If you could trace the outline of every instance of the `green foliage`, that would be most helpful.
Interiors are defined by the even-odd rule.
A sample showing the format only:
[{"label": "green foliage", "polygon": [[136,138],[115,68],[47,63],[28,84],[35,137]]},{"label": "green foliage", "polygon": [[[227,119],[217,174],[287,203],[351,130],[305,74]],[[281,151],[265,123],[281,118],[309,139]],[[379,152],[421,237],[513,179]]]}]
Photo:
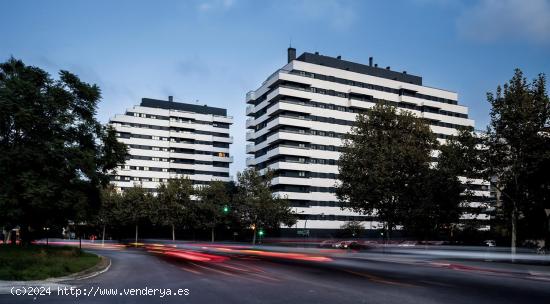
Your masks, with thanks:
[{"label": "green foliage", "polygon": [[197,196],[195,216],[202,227],[209,228],[214,228],[218,225],[228,221],[227,213],[223,211],[225,206],[226,209],[230,199],[226,183],[221,181],[212,181],[211,183],[200,187],[197,192]]},{"label": "green foliage", "polygon": [[140,186],[133,186],[135,187],[128,188],[124,190],[115,210],[115,213],[118,219],[123,223],[127,225],[139,225],[140,223],[149,222],[154,218],[155,212],[155,206],[154,197]]},{"label": "green foliage", "polygon": [[296,220],[295,215],[290,208],[287,200],[273,195],[270,182],[273,175],[272,171],[267,171],[262,176],[258,171],[253,168],[249,168],[237,174],[237,193],[235,199],[236,204],[234,206],[239,217],[239,221],[246,227],[252,226],[256,228],[278,228],[281,223],[289,227],[294,224]]},{"label": "green foliage", "polygon": [[[339,160],[340,183],[337,187],[336,193],[345,208],[349,208],[357,212],[375,215],[384,222],[390,231],[395,225],[403,225],[407,233],[420,238],[436,237],[445,232],[450,232],[453,226],[458,223],[462,210],[461,206],[466,197],[466,185],[460,181],[459,176],[475,177],[480,175],[481,162],[480,161],[479,140],[470,129],[461,130],[455,138],[448,139],[444,145],[439,144],[426,122],[407,111],[398,112],[394,107],[379,104],[366,113],[358,115],[356,124],[344,143],[343,150]],[[436,150],[440,152],[436,163],[432,157]]]},{"label": "green foliage", "polygon": [[56,224],[63,225],[70,219],[78,221],[88,218],[99,208],[100,188],[108,182],[107,172],[123,161],[126,153],[126,146],[117,142],[112,129],[105,129],[95,118],[96,108],[101,96],[99,87],[81,81],[77,76],[66,71],[60,71],[58,80],[52,79],[49,74],[39,68],[25,65],[22,61],[11,58],[6,62],[0,64],[0,152],[0,210],[0,224],[10,227],[21,225],[24,240],[30,240],[29,231]]},{"label": "green foliage", "polygon": [[75,247],[59,247],[37,246],[20,246],[0,245],[0,280],[41,280],[52,277],[58,277],[82,271],[95,265],[99,262],[99,257],[94,254],[86,253]]},{"label": "green foliage", "polygon": [[197,221],[194,215],[193,205],[190,197],[195,193],[192,182],[189,178],[185,177],[183,178],[171,179],[166,183],[161,183],[157,189],[157,195],[154,210],[150,211],[154,216],[153,222],[163,225],[177,226],[184,225],[182,226],[192,227],[195,222]]},{"label": "green foliage", "polygon": [[411,206],[421,194],[416,191],[415,185],[420,185],[429,169],[431,158],[430,153],[436,146],[436,139],[425,122],[406,111],[397,114],[395,107],[378,104],[365,114],[359,114],[355,125],[345,141],[339,161],[339,177],[341,182],[337,187],[336,193],[344,207],[366,214],[376,214],[381,220],[386,222],[390,231],[396,224],[402,224],[407,206]]},{"label": "green foliage", "polygon": [[363,225],[358,221],[348,221],[339,228],[343,230],[343,231],[346,236],[356,237],[360,237],[363,232],[365,229]]},{"label": "green foliage", "polygon": [[516,237],[519,225],[523,224],[525,228],[524,237],[534,238],[543,236],[544,231],[548,231],[547,222],[544,212],[544,208],[550,208],[550,154],[550,104],[546,89],[546,80],[544,75],[540,75],[529,84],[518,68],[511,80],[501,88],[497,87],[496,94],[488,93],[487,98],[492,107],[491,112],[491,120],[484,143],[486,147],[486,176],[494,180],[493,186],[498,189],[501,203],[501,212],[507,219],[507,226],[511,227],[512,247],[515,247]]}]

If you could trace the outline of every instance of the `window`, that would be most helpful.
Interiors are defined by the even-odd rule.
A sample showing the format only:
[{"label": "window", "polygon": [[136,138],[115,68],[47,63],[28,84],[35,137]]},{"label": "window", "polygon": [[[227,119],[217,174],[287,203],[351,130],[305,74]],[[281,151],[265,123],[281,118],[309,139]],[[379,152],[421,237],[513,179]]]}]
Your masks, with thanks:
[{"label": "window", "polygon": [[306,176],[304,171],[299,171],[298,176],[301,177],[305,177]]}]

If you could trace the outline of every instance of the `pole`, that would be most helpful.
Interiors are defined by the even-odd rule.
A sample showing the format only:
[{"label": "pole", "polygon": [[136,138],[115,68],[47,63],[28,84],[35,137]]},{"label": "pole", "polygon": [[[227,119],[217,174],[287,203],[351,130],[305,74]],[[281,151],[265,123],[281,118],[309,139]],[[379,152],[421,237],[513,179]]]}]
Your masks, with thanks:
[{"label": "pole", "polygon": [[134,242],[135,247],[137,247],[138,237],[138,224],[136,224],[135,227],[135,244]]},{"label": "pole", "polygon": [[213,243],[215,239],[215,234],[214,236],[215,230],[214,232],[215,228],[213,227],[211,227],[211,242]]},{"label": "pole", "polygon": [[307,225],[308,218],[306,217],[304,224],[304,247],[306,246],[307,240],[308,235],[306,235]]},{"label": "pole", "polygon": [[102,236],[102,247],[104,247],[105,236],[105,232],[106,228],[104,223],[103,227]]},{"label": "pole", "polygon": [[172,226],[172,239],[174,243],[175,241],[175,226],[174,224],[170,225]]},{"label": "pole", "polygon": [[255,245],[256,241],[256,230],[254,226],[253,231],[253,239],[252,244]]}]

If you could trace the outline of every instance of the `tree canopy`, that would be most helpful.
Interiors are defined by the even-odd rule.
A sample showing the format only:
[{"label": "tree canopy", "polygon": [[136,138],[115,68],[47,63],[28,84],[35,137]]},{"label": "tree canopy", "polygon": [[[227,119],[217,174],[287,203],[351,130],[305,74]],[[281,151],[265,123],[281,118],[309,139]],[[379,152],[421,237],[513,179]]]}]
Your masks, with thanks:
[{"label": "tree canopy", "polygon": [[153,221],[162,225],[169,225],[172,229],[172,239],[175,240],[175,230],[176,226],[181,226],[192,227],[197,220],[193,213],[193,206],[191,196],[195,193],[192,182],[188,177],[182,177],[184,178],[171,179],[166,183],[161,183],[157,189],[157,195],[155,199],[154,209],[153,213],[155,218]]},{"label": "tree canopy", "polygon": [[436,146],[436,139],[425,122],[406,111],[400,113],[393,107],[381,104],[377,104],[374,108],[357,116],[356,123],[345,140],[340,158],[338,162],[340,182],[337,186],[336,193],[345,208],[349,208],[357,212],[375,215],[387,223],[387,227],[390,231],[404,220],[404,210],[410,201],[414,201],[413,194],[421,196],[421,193],[413,193],[416,185],[421,185],[431,163],[431,152]]},{"label": "tree canopy", "polygon": [[67,71],[59,71],[59,79],[52,79],[49,74],[39,68],[25,65],[22,61],[12,58],[0,65],[0,171],[2,182],[0,186],[0,223],[9,226],[19,225],[25,239],[29,239],[27,232],[52,224],[65,224],[68,219],[82,220],[99,209],[101,186],[105,186],[109,180],[108,172],[124,161],[127,150],[125,145],[117,141],[113,129],[102,126],[95,118],[96,109],[101,97],[101,93],[98,85],[91,85],[82,81],[75,75]]},{"label": "tree canopy", "polygon": [[254,232],[253,239],[255,243],[257,229],[262,229],[277,228],[282,224],[289,226],[295,224],[296,218],[289,205],[287,200],[274,195],[271,190],[271,181],[273,174],[269,169],[263,175],[254,168],[249,168],[237,174],[237,194],[235,200],[239,203],[235,205],[240,221],[243,225],[253,227]]},{"label": "tree canopy", "polygon": [[502,212],[507,219],[507,227],[510,227],[511,243],[513,250],[515,249],[519,224],[524,224],[524,237],[541,237],[544,231],[548,231],[546,215],[544,209],[550,208],[550,133],[550,104],[546,89],[546,79],[544,75],[540,75],[529,84],[526,79],[518,68],[510,81],[502,87],[497,87],[495,94],[487,93],[487,99],[491,106],[491,119],[484,144],[487,148],[486,159],[486,176],[494,181],[493,186],[497,188],[500,199]]}]

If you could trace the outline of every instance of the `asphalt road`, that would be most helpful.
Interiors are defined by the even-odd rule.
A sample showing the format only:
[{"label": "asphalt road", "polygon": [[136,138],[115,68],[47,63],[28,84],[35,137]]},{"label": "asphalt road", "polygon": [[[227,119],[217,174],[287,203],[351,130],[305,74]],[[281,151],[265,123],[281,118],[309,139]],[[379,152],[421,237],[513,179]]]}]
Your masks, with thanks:
[{"label": "asphalt road", "polygon": [[[92,250],[112,259],[112,265],[109,271],[92,278],[66,283],[77,288],[82,292],[95,294],[76,296],[76,288],[71,295],[58,295],[58,290],[52,290],[51,295],[35,296],[0,295],[0,303],[315,303],[535,303],[550,303],[550,278],[518,274],[505,271],[484,271],[478,268],[440,261],[391,256],[373,253],[350,254],[329,258],[318,255],[283,254],[270,251],[242,250],[229,247],[218,249],[226,254],[198,253],[194,251],[149,247],[151,248],[117,248],[105,250]],[[145,288],[150,288],[149,294],[154,291],[157,295],[127,295],[128,289],[140,289],[136,293],[143,292]],[[172,293],[180,291],[183,295],[166,295],[161,298],[161,290],[170,289]],[[99,295],[116,288],[118,295]]]}]

